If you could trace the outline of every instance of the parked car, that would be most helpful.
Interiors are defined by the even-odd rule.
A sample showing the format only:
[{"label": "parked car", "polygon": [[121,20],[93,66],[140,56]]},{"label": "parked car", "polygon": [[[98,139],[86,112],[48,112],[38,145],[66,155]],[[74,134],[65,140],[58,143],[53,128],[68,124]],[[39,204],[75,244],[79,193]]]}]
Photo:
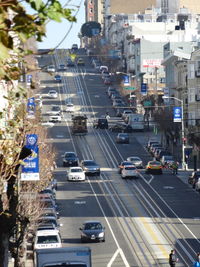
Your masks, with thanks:
[{"label": "parked car", "polygon": [[160,160],[162,157],[162,156],[166,155],[164,156],[169,156],[172,154],[168,151],[166,150],[160,150],[155,156],[156,160]]},{"label": "parked car", "polygon": [[62,80],[61,76],[57,74],[57,75],[54,76],[54,80],[59,83],[63,82],[62,81]]},{"label": "parked car", "polygon": [[58,95],[57,91],[53,90],[50,90],[48,93],[48,97],[51,98],[55,99],[56,97],[57,99]]},{"label": "parked car", "polygon": [[50,116],[49,117],[49,122],[57,123],[61,123],[62,119],[60,115],[52,115]]},{"label": "parked car", "polygon": [[100,241],[105,242],[105,227],[102,226],[101,222],[97,221],[88,221],[84,222],[82,227],[78,229],[81,231],[81,242],[96,241]]},{"label": "parked car", "polygon": [[59,64],[58,69],[58,71],[66,71],[66,65],[64,64]]},{"label": "parked car", "polygon": [[155,173],[162,174],[162,166],[161,162],[157,161],[149,161],[146,166],[146,173]]},{"label": "parked car", "polygon": [[75,152],[64,152],[66,153],[62,156],[63,158],[63,166],[65,167],[74,166],[78,166],[79,160]]},{"label": "parked car", "polygon": [[116,143],[123,144],[129,144],[129,137],[128,133],[118,133],[117,137],[116,138]]},{"label": "parked car", "polygon": [[55,229],[43,230],[41,229],[36,232],[34,243],[34,247],[33,245],[34,250],[36,249],[40,249],[55,248],[62,247],[61,239],[60,235],[59,230]]},{"label": "parked car", "polygon": [[78,66],[85,66],[84,60],[82,58],[78,58],[77,63]]},{"label": "parked car", "polygon": [[97,129],[108,129],[108,120],[105,118],[97,118],[99,119],[95,119],[93,123],[93,127]]},{"label": "parked car", "polygon": [[85,181],[85,173],[81,167],[70,167],[67,171],[67,180],[70,181]]},{"label": "parked car", "polygon": [[48,114],[53,115],[60,115],[61,109],[60,111],[60,106],[55,105],[54,104],[49,112],[48,110]]},{"label": "parked car", "polygon": [[132,162],[135,167],[138,168],[143,168],[143,162],[141,158],[136,156],[131,156],[127,158],[127,162],[128,161]]},{"label": "parked car", "polygon": [[192,185],[194,189],[197,182],[200,177],[200,171],[194,171],[190,174],[192,175],[189,175],[188,179],[188,183]]},{"label": "parked car", "polygon": [[161,162],[163,166],[172,164],[174,161],[174,160],[173,156],[169,155],[163,155],[161,159],[160,158],[160,162]]},{"label": "parked car", "polygon": [[100,166],[93,160],[82,160],[80,164],[80,165],[87,175],[90,174],[100,175]]},{"label": "parked car", "polygon": [[125,165],[126,166],[131,166],[134,164],[130,161],[123,161],[119,164],[118,169],[118,173],[122,174],[121,173],[121,172]]},{"label": "parked car", "polygon": [[128,133],[132,132],[132,128],[131,126],[124,123],[118,123],[111,125],[109,128],[109,130],[113,132],[124,133]]},{"label": "parked car", "polygon": [[139,174],[137,168],[133,165],[131,166],[124,166],[124,167],[121,171],[121,175],[122,179],[127,178],[138,178],[139,176]]},{"label": "parked car", "polygon": [[47,72],[55,72],[56,70],[54,65],[49,65],[47,68]]}]

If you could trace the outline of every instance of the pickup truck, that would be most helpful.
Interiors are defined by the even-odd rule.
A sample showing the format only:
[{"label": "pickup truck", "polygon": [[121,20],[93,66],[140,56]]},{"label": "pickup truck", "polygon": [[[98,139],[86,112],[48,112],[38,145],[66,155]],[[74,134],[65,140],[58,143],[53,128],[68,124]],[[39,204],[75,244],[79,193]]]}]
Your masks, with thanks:
[{"label": "pickup truck", "polygon": [[68,267],[72,266],[87,267],[92,267],[91,262],[91,249],[88,247],[63,247],[59,248],[41,249],[36,249],[34,253],[34,266],[37,267],[55,267],[59,266],[60,267],[64,267],[68,266]]}]

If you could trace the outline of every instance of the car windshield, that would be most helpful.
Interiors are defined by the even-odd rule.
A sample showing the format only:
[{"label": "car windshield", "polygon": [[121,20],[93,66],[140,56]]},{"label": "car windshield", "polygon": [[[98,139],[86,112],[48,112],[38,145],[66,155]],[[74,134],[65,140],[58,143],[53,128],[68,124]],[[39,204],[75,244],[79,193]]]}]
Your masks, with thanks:
[{"label": "car windshield", "polygon": [[140,158],[132,157],[129,159],[132,161],[141,161],[141,159]]},{"label": "car windshield", "polygon": [[158,165],[159,167],[160,163],[161,162],[153,161],[149,163],[151,164],[149,165]]},{"label": "car windshield", "polygon": [[82,172],[84,171],[80,168],[75,168],[77,169],[73,169],[69,170],[73,173]]},{"label": "car windshield", "polygon": [[95,230],[102,229],[102,225],[99,223],[88,223],[86,224],[85,225],[85,230]]},{"label": "car windshield", "polygon": [[73,158],[77,156],[73,153],[66,153],[65,156],[67,158]]},{"label": "car windshield", "polygon": [[49,91],[49,94],[56,94],[58,92],[54,91]]},{"label": "car windshield", "polygon": [[52,111],[59,111],[60,109],[60,107],[58,106],[53,106],[52,109]]},{"label": "car windshield", "polygon": [[67,104],[67,107],[73,107],[73,104]]},{"label": "car windshield", "polygon": [[93,161],[85,161],[82,163],[86,166],[90,166],[95,165],[97,164]]},{"label": "car windshield", "polygon": [[58,239],[57,235],[50,235],[46,236],[39,236],[37,242],[37,244],[46,244],[53,243],[57,243],[59,242]]},{"label": "car windshield", "polygon": [[128,165],[132,165],[132,162],[123,162],[122,165],[124,166]]},{"label": "car windshield", "polygon": [[128,137],[128,135],[124,133],[122,135],[122,133],[117,136],[124,138]]}]

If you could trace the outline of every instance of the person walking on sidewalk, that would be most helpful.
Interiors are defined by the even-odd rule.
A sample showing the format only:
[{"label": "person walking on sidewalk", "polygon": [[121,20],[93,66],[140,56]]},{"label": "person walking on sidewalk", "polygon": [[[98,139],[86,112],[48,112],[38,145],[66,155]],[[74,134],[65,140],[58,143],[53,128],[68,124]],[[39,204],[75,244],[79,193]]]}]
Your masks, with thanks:
[{"label": "person walking on sidewalk", "polygon": [[174,175],[175,173],[175,176],[178,172],[178,164],[179,166],[178,162],[175,161],[173,162],[171,168],[172,166],[172,171]]},{"label": "person walking on sidewalk", "polygon": [[171,253],[169,255],[169,264],[171,267],[175,267],[177,262],[178,262],[178,259],[175,254],[175,250],[171,250]]}]

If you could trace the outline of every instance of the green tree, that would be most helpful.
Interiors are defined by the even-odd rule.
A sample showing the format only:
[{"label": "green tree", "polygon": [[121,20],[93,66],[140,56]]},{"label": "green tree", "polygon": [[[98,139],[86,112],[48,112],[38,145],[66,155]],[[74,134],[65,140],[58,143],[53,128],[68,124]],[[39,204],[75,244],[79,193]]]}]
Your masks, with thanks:
[{"label": "green tree", "polygon": [[[20,221],[23,231],[25,231],[30,219],[23,210],[23,206],[18,203],[17,192],[18,177],[17,172],[22,159],[27,156],[30,152],[23,150],[25,135],[33,125],[25,119],[26,113],[26,104],[28,92],[23,88],[15,85],[23,73],[25,69],[20,67],[26,64],[25,60],[26,56],[35,53],[24,45],[30,38],[34,38],[35,40],[40,42],[45,35],[46,31],[46,23],[52,20],[60,22],[65,19],[71,22],[76,22],[76,18],[73,14],[73,10],[65,6],[63,7],[58,0],[27,0],[23,1],[11,0],[1,0],[0,5],[0,92],[3,97],[0,101],[5,103],[0,112],[0,204],[0,266],[4,266],[6,251],[8,247],[8,239],[12,236],[15,229],[16,220]],[[20,239],[13,242],[13,246],[19,245],[21,240],[23,240],[23,232],[20,232]],[[20,266],[19,257],[15,252],[15,266]],[[23,4],[32,8],[34,14],[29,14]],[[16,252],[16,246],[12,249]],[[43,188],[40,186],[40,190]]]}]

